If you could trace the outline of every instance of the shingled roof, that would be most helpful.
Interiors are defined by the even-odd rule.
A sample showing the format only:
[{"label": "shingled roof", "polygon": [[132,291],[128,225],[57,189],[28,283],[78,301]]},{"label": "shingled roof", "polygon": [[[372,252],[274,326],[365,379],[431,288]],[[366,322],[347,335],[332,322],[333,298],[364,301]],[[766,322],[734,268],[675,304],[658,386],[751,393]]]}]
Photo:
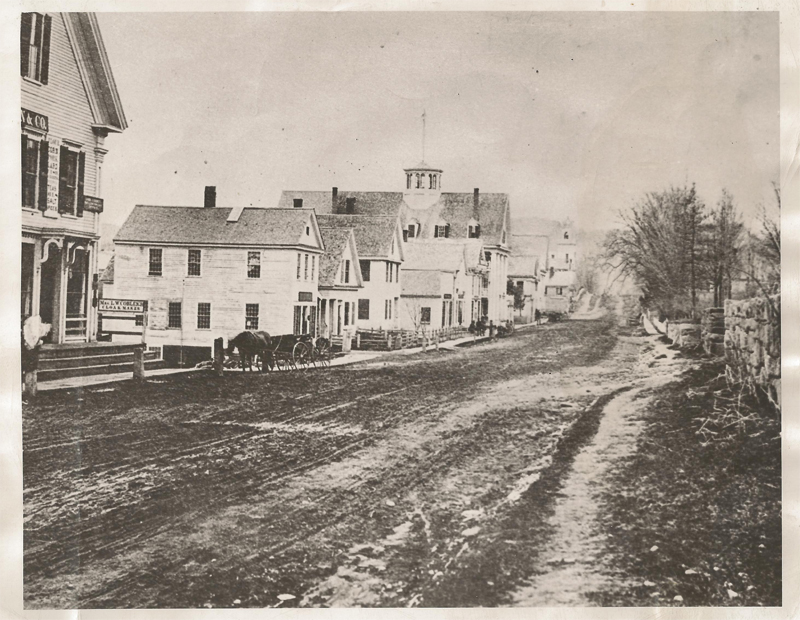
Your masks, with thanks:
[{"label": "shingled roof", "polygon": [[538,273],[540,261],[540,257],[532,254],[528,255],[518,255],[512,254],[509,260],[508,273],[508,278],[517,277],[538,277]]},{"label": "shingled roof", "polygon": [[[315,209],[317,214],[345,214],[347,198],[354,198],[354,215],[364,215],[399,216],[404,227],[411,218],[422,224],[422,237],[431,238],[433,229],[440,219],[450,224],[450,234],[452,238],[468,239],[469,221],[474,218],[481,226],[481,239],[488,245],[501,245],[503,226],[510,235],[510,212],[508,195],[503,193],[479,193],[477,209],[475,206],[473,193],[443,192],[432,206],[424,209],[413,209],[406,203],[402,192],[356,192],[339,190],[334,201],[332,192],[320,191],[282,191],[277,208],[293,208],[295,198],[303,198],[303,209]],[[505,240],[509,246],[510,236]]]},{"label": "shingled roof", "polygon": [[440,272],[434,271],[404,271],[401,281],[401,294],[405,297],[434,297],[438,298],[442,296]]},{"label": "shingled roof", "polygon": [[115,257],[116,256],[112,255],[106,267],[103,271],[99,278],[99,282],[105,283],[114,284],[115,262]]},{"label": "shingled roof", "polygon": [[[336,276],[338,272],[342,258],[343,253],[353,233],[352,228],[321,227],[320,231],[325,247],[325,252],[320,259],[319,272],[319,286],[324,287],[332,287],[336,285]],[[353,266],[358,270],[358,263]],[[358,260],[357,253],[354,260]]]},{"label": "shingled roof", "polygon": [[201,244],[251,246],[296,246],[309,217],[315,216],[304,210],[245,208],[237,222],[226,222],[232,209],[222,208],[184,207],[137,205],[114,238],[115,242],[135,242],[169,244]]},{"label": "shingled roof", "polygon": [[[397,217],[387,216],[353,215],[319,215],[317,219],[320,226],[327,228],[338,228],[353,229],[357,249],[361,257],[387,258],[391,255],[392,241],[397,229]],[[295,208],[294,212],[302,211]]]}]

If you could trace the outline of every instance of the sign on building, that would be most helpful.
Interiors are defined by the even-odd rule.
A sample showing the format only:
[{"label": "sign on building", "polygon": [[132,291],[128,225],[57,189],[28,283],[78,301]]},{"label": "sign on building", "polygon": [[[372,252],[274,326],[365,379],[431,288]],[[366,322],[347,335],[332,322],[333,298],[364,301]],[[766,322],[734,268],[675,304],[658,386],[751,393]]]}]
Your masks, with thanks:
[{"label": "sign on building", "polygon": [[112,340],[127,341],[144,341],[147,324],[147,316],[148,304],[146,300],[101,299],[98,302],[98,332],[110,336]]}]

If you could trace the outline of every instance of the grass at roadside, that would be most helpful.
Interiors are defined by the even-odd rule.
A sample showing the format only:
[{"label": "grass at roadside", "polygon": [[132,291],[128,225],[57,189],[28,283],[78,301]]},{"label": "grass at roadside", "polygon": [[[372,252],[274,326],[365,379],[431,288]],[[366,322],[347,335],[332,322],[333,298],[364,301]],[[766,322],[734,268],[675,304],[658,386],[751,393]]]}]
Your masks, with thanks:
[{"label": "grass at roadside", "polygon": [[707,362],[678,383],[661,388],[642,417],[647,421],[636,453],[616,468],[614,490],[605,495],[605,530],[610,533],[608,544],[615,565],[638,585],[596,595],[597,604],[633,606],[681,604],[691,606],[721,605],[768,606],[781,605],[781,462],[779,424],[767,411],[741,433],[734,428],[720,429],[711,441],[697,432],[701,422],[728,395],[718,377],[723,365]]}]

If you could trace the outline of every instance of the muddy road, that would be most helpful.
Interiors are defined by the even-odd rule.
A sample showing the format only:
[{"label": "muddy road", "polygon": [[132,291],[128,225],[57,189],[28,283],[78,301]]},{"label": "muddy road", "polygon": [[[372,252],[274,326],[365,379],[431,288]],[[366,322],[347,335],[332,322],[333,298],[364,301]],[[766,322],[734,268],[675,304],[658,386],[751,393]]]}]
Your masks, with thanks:
[{"label": "muddy road", "polygon": [[128,384],[46,393],[23,407],[24,475],[24,595],[27,608],[349,606],[445,606],[542,604],[535,584],[569,535],[557,528],[558,492],[572,474],[572,463],[598,432],[605,407],[651,371],[641,356],[645,338],[625,334],[611,318],[595,311],[589,320],[576,320],[524,330],[498,342],[455,350],[386,357],[358,365],[309,372],[213,376],[201,373],[155,379],[140,387]]}]

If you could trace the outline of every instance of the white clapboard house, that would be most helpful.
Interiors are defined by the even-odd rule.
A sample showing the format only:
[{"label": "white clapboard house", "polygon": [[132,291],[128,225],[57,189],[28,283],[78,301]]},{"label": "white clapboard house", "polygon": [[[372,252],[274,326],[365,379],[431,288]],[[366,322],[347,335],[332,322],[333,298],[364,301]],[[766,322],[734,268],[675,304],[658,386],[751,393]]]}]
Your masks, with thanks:
[{"label": "white clapboard house", "polygon": [[317,335],[336,340],[347,332],[352,336],[355,329],[355,311],[358,298],[363,285],[354,233],[352,228],[326,227],[319,225],[325,249],[320,261],[318,291],[319,289]]},{"label": "white clapboard house", "polygon": [[211,357],[214,339],[222,336],[226,341],[245,329],[263,330],[273,335],[315,333],[320,264],[324,248],[315,213],[306,210],[245,208],[218,208],[214,206],[214,194],[207,189],[205,207],[136,206],[115,237],[113,284],[104,283],[104,297],[147,301],[145,340],[150,349],[159,349],[169,365],[189,366]]},{"label": "white clapboard house", "polygon": [[103,210],[101,183],[106,136],[125,130],[127,124],[95,15],[90,13],[22,13],[20,37],[22,234],[21,261],[21,319],[36,315],[52,326],[47,340],[57,346],[67,343],[77,351],[80,343],[89,344],[96,338],[96,302],[94,282],[97,271],[97,245],[100,234],[100,215]]}]

